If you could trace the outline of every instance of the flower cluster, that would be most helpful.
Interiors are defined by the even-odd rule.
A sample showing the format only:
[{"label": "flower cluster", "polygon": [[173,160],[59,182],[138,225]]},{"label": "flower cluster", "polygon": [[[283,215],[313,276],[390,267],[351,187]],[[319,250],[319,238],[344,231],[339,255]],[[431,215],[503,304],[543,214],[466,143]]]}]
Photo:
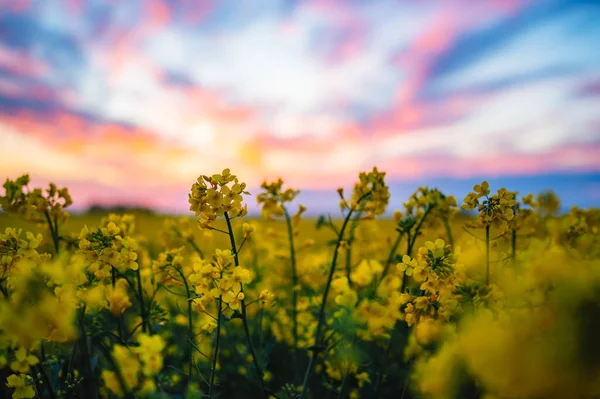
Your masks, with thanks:
[{"label": "flower cluster", "polygon": [[[124,395],[124,390],[128,392],[136,391],[145,398],[157,390],[154,378],[163,368],[163,359],[162,352],[165,347],[165,341],[158,335],[150,336],[142,333],[138,337],[139,346],[131,348],[120,345],[113,346],[112,354],[117,365],[117,371],[102,370],[102,378],[108,390],[112,392],[120,397]],[[120,373],[122,380],[118,379]]]},{"label": "flower cluster", "polygon": [[271,183],[266,181],[261,184],[261,187],[264,191],[257,196],[257,203],[262,206],[262,213],[264,218],[280,217],[284,215],[285,209],[285,204],[294,200],[299,193],[299,190],[294,190],[290,188],[283,190],[283,181],[281,178]]},{"label": "flower cluster", "polygon": [[244,217],[247,213],[247,205],[243,204],[243,195],[250,195],[246,190],[246,183],[240,182],[236,176],[231,174],[230,169],[224,169],[221,174],[215,174],[211,176],[201,175],[192,186],[189,196],[190,210],[194,212],[196,216],[200,216],[199,224],[201,228],[211,228],[211,225],[218,216],[223,216],[226,212],[231,217]]},{"label": "flower cluster", "polygon": [[477,224],[472,226],[489,226],[494,222],[498,222],[501,228],[507,228],[509,223],[515,217],[514,208],[517,203],[514,192],[510,192],[504,188],[500,188],[496,193],[490,196],[489,182],[484,181],[480,184],[476,184],[473,189],[473,192],[467,194],[461,207],[464,210],[469,210],[476,209],[478,213]]},{"label": "flower cluster", "polygon": [[345,200],[341,189],[338,191],[342,199],[341,205],[342,209],[348,208],[352,211],[362,210],[368,218],[383,214],[388,204],[390,197],[389,190],[384,180],[386,172],[379,172],[375,166],[371,172],[361,172],[359,175],[359,181],[354,186],[350,204]]},{"label": "flower cluster", "polygon": [[64,222],[70,215],[63,210],[73,204],[73,202],[67,188],[58,189],[55,184],[50,183],[48,188],[44,192],[41,188],[36,188],[32,190],[26,190],[30,180],[29,175],[23,175],[15,180],[7,179],[3,186],[5,190],[5,195],[0,198],[0,204],[3,210],[7,212],[14,212],[23,214],[26,220],[38,223],[45,223],[49,218],[56,227],[57,221]]},{"label": "flower cluster", "polygon": [[245,295],[242,289],[243,284],[249,284],[252,280],[251,274],[249,270],[240,266],[235,267],[233,264],[234,257],[230,250],[221,250],[217,249],[211,261],[203,260],[199,260],[193,264],[193,273],[189,276],[189,280],[195,288],[195,293],[199,296],[194,301],[194,305],[201,310],[205,310],[206,304],[220,298],[227,307],[233,311],[239,310],[241,305],[241,301],[245,299]]},{"label": "flower cluster", "polygon": [[101,222],[104,227],[99,228],[95,231],[90,231],[87,225],[82,229],[79,236],[79,253],[85,257],[85,261],[89,264],[88,271],[94,275],[98,280],[103,280],[111,276],[113,267],[123,273],[128,270],[138,270],[138,265],[137,261],[138,257],[137,253],[138,245],[135,239],[129,235],[133,233],[134,223],[130,216],[126,216],[120,217],[116,215],[108,215],[110,216]]}]

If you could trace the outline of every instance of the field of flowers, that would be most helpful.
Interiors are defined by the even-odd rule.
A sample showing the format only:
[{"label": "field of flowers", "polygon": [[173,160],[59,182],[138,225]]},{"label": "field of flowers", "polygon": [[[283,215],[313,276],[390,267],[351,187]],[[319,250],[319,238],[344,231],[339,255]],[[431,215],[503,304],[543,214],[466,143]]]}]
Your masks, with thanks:
[{"label": "field of flowers", "polygon": [[[304,206],[292,206],[299,191],[285,187],[283,181],[266,182],[250,197],[245,184],[227,169],[211,176],[200,176],[189,190],[190,217],[176,218],[127,214],[69,216],[66,210],[72,203],[67,187],[31,188],[28,175],[6,181],[0,203],[5,214],[0,214],[0,398],[10,398],[463,398],[591,398],[600,396],[600,262],[599,211],[573,208],[567,215],[558,215],[559,201],[549,192],[536,196],[478,183],[462,202],[433,188],[421,187],[408,199],[390,198],[383,173],[375,169],[361,174],[351,193],[338,189],[340,216],[304,219]],[[264,218],[248,218],[246,201],[258,200]],[[388,208],[394,211],[393,220],[380,218]]]}]

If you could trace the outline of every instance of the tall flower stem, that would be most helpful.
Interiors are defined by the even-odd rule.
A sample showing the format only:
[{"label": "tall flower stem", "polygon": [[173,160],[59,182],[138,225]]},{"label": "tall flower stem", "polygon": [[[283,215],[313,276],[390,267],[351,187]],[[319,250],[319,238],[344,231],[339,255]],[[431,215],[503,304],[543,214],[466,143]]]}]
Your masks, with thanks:
[{"label": "tall flower stem", "polygon": [[141,275],[139,267],[136,271],[137,285],[137,289],[139,293],[139,297],[140,313],[142,320],[142,331],[151,333],[149,322],[147,318],[144,300],[143,296],[143,292],[141,280]]},{"label": "tall flower stem", "polygon": [[516,266],[516,260],[517,262],[516,256],[517,236],[517,234],[516,229],[513,228],[511,232],[511,243],[512,255],[511,253],[512,262],[513,266]]},{"label": "tall flower stem", "polygon": [[[186,291],[188,310],[188,336],[189,340],[193,345],[194,341],[193,317],[192,308],[192,299],[190,290],[189,285],[185,276],[182,270],[174,266],[172,266],[179,274],[183,280]],[[193,371],[193,355],[191,349],[189,352],[189,373],[187,381],[187,385],[189,385],[192,379]]]},{"label": "tall flower stem", "polygon": [[[259,364],[252,341],[247,318],[246,303],[245,299],[241,299],[241,310],[243,327],[246,337],[248,348],[250,352],[264,395],[267,397],[267,393],[264,382],[262,369]],[[235,266],[239,268],[239,260],[235,237],[228,212],[225,212],[224,215],[226,220],[231,247],[234,258]],[[240,292],[243,292],[243,286],[240,282]]]},{"label": "tall flower stem", "polygon": [[490,276],[490,224],[486,224],[485,228],[486,238],[485,236],[486,256],[486,275],[485,284],[489,286]]},{"label": "tall flower stem", "polygon": [[[313,347],[314,349],[313,353],[309,360],[305,373],[300,396],[301,399],[305,396],[309,378],[314,366],[315,359],[317,355],[322,337],[322,333],[321,330],[323,326],[325,318],[325,309],[329,292],[335,271],[337,263],[339,251],[345,230],[353,213],[353,210],[349,210],[344,220],[338,236],[329,273],[324,290],[318,315],[318,319]],[[361,197],[357,202],[359,206],[362,200],[371,194],[371,191]]]},{"label": "tall flower stem", "polygon": [[448,219],[446,218],[443,219],[443,224],[445,228],[446,233],[448,240],[448,242],[452,249],[454,249],[454,241],[452,232],[450,224]]},{"label": "tall flower stem", "polygon": [[346,254],[346,260],[345,258],[346,266],[346,274],[350,288],[352,288],[351,272],[352,260],[352,246],[355,236],[354,234],[357,226],[358,226],[358,222],[362,214],[362,210],[360,209],[355,215],[355,216],[352,220],[349,231],[349,237],[347,241]]},{"label": "tall flower stem", "polygon": [[217,319],[216,334],[215,349],[212,358],[212,364],[210,377],[208,398],[210,399],[213,397],[214,387],[214,383],[218,358],[220,347],[220,336],[222,313],[222,295],[220,295],[218,299],[218,314]]},{"label": "tall flower stem", "polygon": [[380,282],[383,281],[384,278],[388,272],[390,267],[397,252],[398,247],[404,234],[402,233],[404,232],[399,232],[391,248],[385,263],[384,268],[381,275]]},{"label": "tall flower stem", "polygon": [[[121,341],[124,341],[123,335],[122,316],[120,313],[118,317],[116,315],[117,323],[118,336]],[[116,288],[116,275],[117,271],[115,267],[111,265],[111,273],[112,287],[114,291]]]},{"label": "tall flower stem", "polygon": [[54,224],[47,210],[44,214],[45,217],[50,229],[50,231],[53,241],[55,252],[58,256],[59,250],[59,241],[58,228],[58,224],[56,219],[54,220]]},{"label": "tall flower stem", "polygon": [[289,243],[290,260],[292,279],[292,308],[293,330],[294,345],[293,349],[294,365],[294,370],[296,365],[296,353],[298,346],[298,320],[297,320],[298,280],[296,264],[296,256],[295,252],[293,228],[290,216],[285,206],[283,208],[287,226]]}]

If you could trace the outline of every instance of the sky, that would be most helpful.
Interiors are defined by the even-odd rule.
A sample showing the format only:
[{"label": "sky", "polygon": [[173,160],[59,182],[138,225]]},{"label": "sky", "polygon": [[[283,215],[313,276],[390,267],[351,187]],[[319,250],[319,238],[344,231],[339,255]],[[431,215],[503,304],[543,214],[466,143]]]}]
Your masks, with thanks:
[{"label": "sky", "polygon": [[[501,186],[524,193],[552,188],[563,198],[563,205],[600,206],[600,1],[548,0],[493,0],[361,1],[311,0],[307,1],[189,0],[0,0],[0,179],[30,173],[34,186],[52,182],[69,187],[78,210],[93,204],[145,206],[163,212],[188,212],[187,194],[198,175],[218,173],[227,166],[257,194],[262,180],[282,177],[289,186],[303,190],[300,198],[314,213],[337,210],[337,186],[351,187],[361,170],[384,169],[392,194],[391,208],[396,209],[418,185],[437,186],[461,200],[474,183],[487,179],[495,189]],[[247,199],[251,209],[255,209],[255,198]]]}]

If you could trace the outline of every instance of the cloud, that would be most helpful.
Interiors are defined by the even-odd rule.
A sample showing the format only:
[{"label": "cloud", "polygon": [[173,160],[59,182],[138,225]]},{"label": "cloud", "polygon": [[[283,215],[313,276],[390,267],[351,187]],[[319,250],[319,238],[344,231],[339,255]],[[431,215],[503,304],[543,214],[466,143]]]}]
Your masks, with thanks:
[{"label": "cloud", "polygon": [[549,7],[543,4],[525,12],[518,18],[500,22],[482,31],[471,31],[456,43],[456,47],[437,62],[434,79],[431,85],[439,92],[474,89],[479,86],[510,82],[512,80],[516,83],[535,79],[536,75],[543,77],[549,73],[560,74],[594,70],[600,63],[600,57],[594,49],[594,43],[600,39],[600,29],[596,23],[600,15],[600,8],[596,3],[578,7],[569,6],[567,2]]},{"label": "cloud", "polygon": [[[229,167],[255,188],[265,178],[282,177],[297,188],[326,189],[352,183],[357,173],[378,164],[391,178],[412,181],[442,177],[464,179],[485,173],[495,176],[539,174],[548,171],[581,173],[600,170],[597,157],[600,134],[597,43],[600,39],[599,8],[595,2],[556,0],[479,1],[475,4],[461,0],[420,2],[376,0],[367,2],[325,1],[249,3],[241,0],[119,2],[70,0],[20,5],[0,14],[0,173],[15,174],[27,167],[37,179],[57,179],[75,185],[79,198],[151,203],[160,208],[184,199],[189,185],[200,174]],[[154,190],[164,194],[160,199],[146,200]]]}]

